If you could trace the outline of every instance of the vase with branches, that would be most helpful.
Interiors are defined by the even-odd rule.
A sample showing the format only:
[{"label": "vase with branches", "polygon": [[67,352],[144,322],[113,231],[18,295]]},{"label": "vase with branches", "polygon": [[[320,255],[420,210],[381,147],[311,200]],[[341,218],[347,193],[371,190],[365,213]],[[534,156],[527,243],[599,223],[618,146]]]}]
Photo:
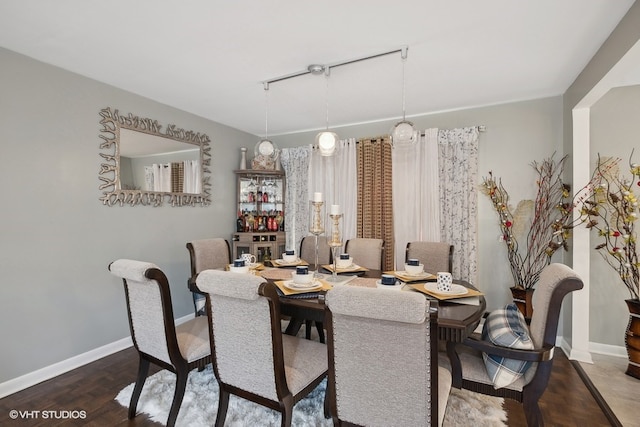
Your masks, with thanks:
[{"label": "vase with branches", "polygon": [[599,241],[595,248],[611,268],[615,270],[626,287],[632,299],[639,300],[640,265],[636,249],[637,235],[635,227],[638,216],[638,200],[634,189],[640,185],[640,165],[633,163],[629,160],[629,176],[622,176],[619,171],[620,158],[608,158],[604,159],[599,156],[592,178],[593,188],[591,195],[582,202],[581,213],[584,217],[588,228],[596,232]]},{"label": "vase with branches", "polygon": [[[509,265],[514,281],[514,288],[527,290],[532,289],[537,282],[541,272],[550,262],[553,255],[560,248],[567,249],[567,242],[572,226],[573,204],[571,200],[570,186],[562,181],[562,177],[567,155],[556,161],[554,155],[539,162],[534,161],[531,165],[537,173],[537,192],[535,200],[531,203],[521,203],[515,212],[509,203],[509,195],[500,178],[496,178],[491,171],[487,177],[483,178],[483,191],[490,199],[493,207],[498,216],[502,240],[506,246]],[[519,242],[518,238],[526,233],[525,242]],[[519,229],[521,233],[514,231]]]},{"label": "vase with branches", "polygon": [[637,252],[637,233],[635,226],[638,219],[638,199],[635,192],[640,185],[640,165],[632,162],[633,150],[629,159],[629,175],[623,175],[620,171],[620,158],[603,158],[598,155],[597,163],[590,183],[592,190],[589,196],[584,198],[580,211],[587,228],[597,233],[597,244],[595,248],[609,266],[616,272],[629,293],[630,298],[625,300],[630,314],[629,321],[625,334],[625,341],[629,362],[626,373],[631,376],[640,379],[640,264]]}]

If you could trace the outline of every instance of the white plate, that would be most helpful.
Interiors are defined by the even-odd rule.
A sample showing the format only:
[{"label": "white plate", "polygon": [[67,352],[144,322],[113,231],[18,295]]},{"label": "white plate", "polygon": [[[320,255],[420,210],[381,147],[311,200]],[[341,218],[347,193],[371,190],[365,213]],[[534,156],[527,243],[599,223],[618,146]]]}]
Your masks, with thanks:
[{"label": "white plate", "polygon": [[318,281],[314,281],[308,284],[297,284],[292,280],[288,280],[284,282],[284,286],[290,290],[299,291],[303,290],[308,291],[320,289],[322,288],[322,284]]},{"label": "white plate", "polygon": [[278,259],[274,261],[279,265],[287,266],[291,266],[299,264],[301,261],[301,259],[299,257],[298,259],[292,262],[287,262],[282,259]]},{"label": "white plate", "polygon": [[396,273],[402,276],[409,277],[417,279],[423,279],[430,278],[431,276],[432,275],[424,271],[418,274],[411,274],[406,271],[402,270],[404,271],[399,271]]},{"label": "white plate", "polygon": [[396,290],[401,290],[404,284],[402,282],[398,281],[397,281],[395,285],[382,285],[381,280],[377,280],[376,283],[377,288],[383,289]]},{"label": "white plate", "polygon": [[[359,269],[361,268],[359,265],[355,264],[351,264],[350,266],[346,267],[338,267],[336,266],[337,271],[342,272],[354,271]],[[330,266],[333,268],[333,265]]]},{"label": "white plate", "polygon": [[441,291],[437,289],[437,282],[429,282],[424,284],[426,290],[444,295],[450,295],[455,296],[468,294],[469,290],[465,287],[458,284],[451,284],[451,291],[447,292]]}]

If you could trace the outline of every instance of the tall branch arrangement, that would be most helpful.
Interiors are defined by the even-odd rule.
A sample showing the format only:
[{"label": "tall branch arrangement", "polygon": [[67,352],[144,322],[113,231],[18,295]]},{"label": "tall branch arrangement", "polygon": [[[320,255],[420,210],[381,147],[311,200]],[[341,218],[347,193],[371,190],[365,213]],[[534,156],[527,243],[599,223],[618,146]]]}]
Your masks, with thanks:
[{"label": "tall branch arrangement", "polygon": [[502,234],[501,239],[506,245],[509,263],[515,286],[519,288],[530,289],[537,283],[541,272],[550,262],[552,255],[560,248],[567,249],[567,242],[572,226],[573,204],[570,200],[570,186],[561,181],[567,155],[555,162],[553,155],[540,163],[534,162],[530,165],[537,171],[537,193],[524,246],[520,247],[514,228],[515,223],[520,217],[515,218],[509,205],[509,195],[500,178],[495,178],[490,171],[488,177],[483,178],[483,192],[488,195],[499,218],[499,224]]},{"label": "tall branch arrangement", "polygon": [[592,177],[593,191],[591,195],[582,202],[581,214],[586,218],[586,226],[592,230],[596,231],[600,241],[595,248],[609,265],[617,272],[630,294],[632,299],[639,299],[640,269],[636,248],[637,234],[635,227],[638,216],[638,201],[634,191],[640,184],[640,165],[631,162],[630,156],[629,165],[630,177],[621,176],[617,167],[621,159],[617,158],[609,158],[603,159],[598,155],[598,161]]}]

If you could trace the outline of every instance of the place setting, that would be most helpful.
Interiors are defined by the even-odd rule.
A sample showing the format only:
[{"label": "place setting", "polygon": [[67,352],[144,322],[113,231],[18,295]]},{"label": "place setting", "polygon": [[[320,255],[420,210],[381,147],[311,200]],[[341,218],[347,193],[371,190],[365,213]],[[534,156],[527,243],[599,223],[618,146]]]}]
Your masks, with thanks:
[{"label": "place setting", "polygon": [[308,266],[309,264],[308,262],[298,257],[294,250],[286,250],[282,255],[282,259],[277,259],[271,260],[271,264],[275,267],[289,267],[304,266]]},{"label": "place setting", "polygon": [[409,285],[411,288],[443,301],[456,302],[466,304],[479,305],[479,297],[482,293],[474,289],[468,288],[462,285],[454,283],[451,273],[447,272],[438,272],[436,276],[437,277],[435,282],[418,283]]},{"label": "place setting", "polygon": [[418,259],[409,259],[404,265],[404,270],[400,271],[384,272],[387,274],[391,274],[402,281],[406,283],[420,281],[424,281],[437,279],[435,275],[424,271],[424,265],[420,263]]},{"label": "place setting", "polygon": [[321,279],[315,278],[313,273],[309,273],[309,269],[308,266],[297,266],[295,270],[291,272],[291,279],[283,280],[278,280],[274,282],[281,293],[285,296],[293,296],[311,298],[316,296],[317,292],[329,290],[333,287]]},{"label": "place setting", "polygon": [[[337,274],[346,273],[363,273],[370,270],[358,265],[353,262],[353,258],[346,253],[342,253],[335,261],[335,271]],[[334,272],[334,265],[322,265],[323,268],[332,273]]]}]

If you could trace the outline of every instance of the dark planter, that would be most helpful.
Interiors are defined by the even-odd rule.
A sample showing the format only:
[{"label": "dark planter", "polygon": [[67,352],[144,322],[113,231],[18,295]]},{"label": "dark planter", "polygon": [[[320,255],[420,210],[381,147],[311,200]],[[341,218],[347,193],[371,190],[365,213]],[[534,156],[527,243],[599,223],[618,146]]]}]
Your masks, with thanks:
[{"label": "dark planter", "polygon": [[516,305],[520,311],[523,315],[528,324],[530,322],[533,312],[532,300],[534,289],[527,289],[516,287],[511,287],[510,289],[512,293],[513,300]]},{"label": "dark planter", "polygon": [[626,374],[638,379],[640,379],[640,300],[636,299],[625,300],[630,314],[629,322],[626,330],[625,339],[625,343],[628,355],[629,363],[626,372]]}]

